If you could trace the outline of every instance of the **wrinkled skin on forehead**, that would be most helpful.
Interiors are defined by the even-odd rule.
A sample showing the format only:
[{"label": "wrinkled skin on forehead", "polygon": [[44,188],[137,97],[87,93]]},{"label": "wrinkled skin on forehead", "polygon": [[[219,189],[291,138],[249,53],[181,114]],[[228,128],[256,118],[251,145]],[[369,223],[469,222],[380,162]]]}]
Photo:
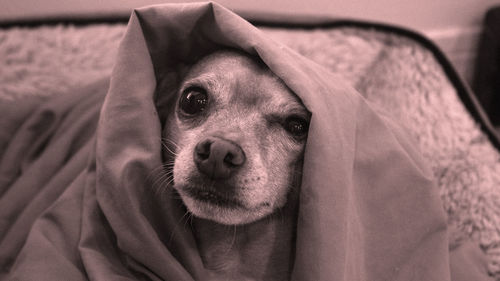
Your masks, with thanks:
[{"label": "wrinkled skin on forehead", "polygon": [[[290,134],[285,128],[288,116],[296,116],[308,121],[311,116],[299,100],[279,79],[260,63],[247,56],[231,51],[216,52],[206,57],[189,69],[176,93],[175,108],[168,117],[163,132],[163,137],[168,149],[164,149],[165,163],[173,162],[173,187],[180,195],[188,210],[198,217],[215,221],[224,224],[243,224],[255,221],[268,215],[285,205],[291,190],[299,189],[299,177],[306,136],[297,137]],[[209,178],[198,171],[193,160],[193,151],[198,143],[207,136],[221,137],[237,144],[242,148],[246,157],[246,163],[228,179],[217,181]],[[206,92],[208,97],[206,108],[200,113],[194,116],[186,116],[179,108],[179,99],[182,92],[191,87],[203,88]],[[210,188],[214,186],[225,191],[225,194],[241,203],[239,207],[220,206],[194,199],[185,192],[187,188]]]}]

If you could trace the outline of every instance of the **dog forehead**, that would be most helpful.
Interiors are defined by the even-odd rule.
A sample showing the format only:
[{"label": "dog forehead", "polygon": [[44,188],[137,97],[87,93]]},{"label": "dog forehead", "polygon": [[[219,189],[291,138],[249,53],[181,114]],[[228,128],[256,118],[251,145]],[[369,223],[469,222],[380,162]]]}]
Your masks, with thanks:
[{"label": "dog forehead", "polygon": [[228,102],[234,104],[242,104],[251,106],[255,105],[266,104],[299,103],[298,98],[294,96],[284,83],[264,65],[257,62],[250,57],[236,52],[224,51],[215,53],[204,58],[194,66],[190,72],[189,78],[200,77],[210,77],[210,81],[214,84],[220,84],[217,88],[229,90],[218,94],[226,94]]},{"label": "dog forehead", "polygon": [[197,64],[198,67],[202,69],[205,68],[217,67],[224,68],[228,68],[240,66],[243,66],[247,68],[257,68],[262,67],[256,61],[256,60],[249,56],[239,52],[227,50],[222,51],[218,51],[206,56],[200,60]]}]

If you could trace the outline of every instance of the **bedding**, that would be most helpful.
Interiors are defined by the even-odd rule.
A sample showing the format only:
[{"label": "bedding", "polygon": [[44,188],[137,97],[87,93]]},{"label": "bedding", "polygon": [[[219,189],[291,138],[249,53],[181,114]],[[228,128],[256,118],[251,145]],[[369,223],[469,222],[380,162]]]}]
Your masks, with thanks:
[{"label": "bedding", "polygon": [[[44,247],[56,247],[59,251],[71,253],[57,260],[69,270],[62,272],[68,276],[79,276],[82,265],[79,257],[74,252],[74,241],[64,241],[45,239],[59,235],[63,229],[64,237],[74,237],[79,233],[90,234],[79,227],[94,225],[97,220],[104,225],[96,232],[103,233],[115,233],[109,216],[116,218],[113,210],[118,206],[134,208],[143,207],[139,202],[126,202],[110,203],[106,192],[115,185],[118,177],[106,180],[93,187],[95,168],[92,161],[99,158],[99,153],[94,155],[94,138],[91,133],[97,122],[95,110],[99,107],[106,90],[105,81],[76,92],[70,91],[74,86],[80,86],[95,78],[108,76],[115,57],[116,45],[125,31],[124,25],[98,25],[84,28],[59,26],[55,28],[43,27],[35,31],[21,28],[15,28],[3,32],[0,38],[2,52],[6,54],[4,63],[12,67],[2,69],[2,107],[8,120],[2,124],[3,131],[2,142],[7,143],[22,121],[26,120],[3,155],[0,168],[2,182],[0,208],[7,208],[9,212],[2,212],[2,229],[13,229],[18,226],[17,231],[2,233],[0,260],[5,264],[10,264],[24,242],[17,234],[27,232],[36,214],[51,205],[46,193],[33,190],[34,186],[22,182],[25,177],[43,169],[42,177],[46,181],[39,181],[38,188],[52,191],[48,195],[59,197],[61,187],[68,188],[58,201],[35,224],[18,267],[22,269],[23,261],[29,261],[29,245],[43,243]],[[417,216],[406,216],[424,224],[437,220],[430,224],[435,231],[428,235],[436,238],[427,248],[423,244],[422,252],[432,248],[427,261],[422,261],[421,253],[415,253],[416,260],[409,259],[408,264],[432,261],[433,255],[438,260],[421,272],[436,275],[438,280],[447,280],[448,240],[443,234],[443,218],[436,204],[441,204],[448,213],[448,225],[457,231],[451,232],[452,268],[461,268],[472,252],[479,257],[474,262],[479,275],[484,272],[484,260],[477,249],[464,241],[469,237],[480,244],[490,257],[489,272],[496,273],[496,249],[499,240],[496,225],[498,214],[498,196],[495,189],[498,152],[475,119],[469,114],[459,98],[456,87],[449,78],[432,52],[410,38],[369,29],[352,27],[307,29],[308,30],[263,27],[262,39],[265,43],[263,51],[268,56],[275,45],[266,36],[283,43],[327,68],[337,76],[333,88],[348,92],[347,96],[362,104],[362,109],[372,115],[372,108],[383,107],[392,118],[402,120],[408,130],[412,140],[408,140],[403,130],[393,128],[393,124],[383,115],[375,114],[373,120],[382,120],[381,136],[387,137],[386,132],[395,132],[397,142],[415,141],[425,160],[430,166],[433,178],[437,180],[439,189],[426,181],[407,191],[405,204],[411,204],[418,210],[425,209]],[[298,246],[309,258],[317,254],[316,259],[296,261],[296,279],[312,280],[316,273],[328,279],[334,274],[345,273],[345,280],[363,280],[360,276],[350,275],[366,273],[368,280],[374,280],[373,274],[396,274],[388,269],[400,269],[402,280],[410,280],[409,275],[418,273],[405,271],[403,267],[392,267],[391,258],[375,262],[369,257],[381,250],[377,246],[392,247],[384,243],[380,233],[371,236],[377,229],[366,230],[366,236],[379,238],[381,243],[369,248],[372,252],[361,249],[359,244],[340,239],[336,245],[322,241],[328,233],[321,234],[315,233],[318,229],[327,229],[339,221],[334,221],[331,225],[323,224],[322,220],[304,219],[304,237],[318,237],[318,243],[297,240]],[[120,242],[120,237],[101,237],[112,240],[108,244],[127,248],[124,262],[138,271],[132,274],[145,274],[154,280],[151,272],[162,271],[155,260],[148,270],[143,267],[150,262],[143,251],[138,248],[131,249],[137,242],[133,234],[125,235],[126,243]],[[293,52],[287,51],[264,59],[304,101],[307,97],[308,89],[290,77],[288,62],[302,59],[294,56],[294,60],[280,60],[276,59]],[[131,72],[124,54],[129,49],[144,51],[145,46],[133,46],[142,39],[137,31],[137,18],[134,26],[132,21],[123,42],[113,77],[125,69]],[[356,227],[364,228],[365,224],[351,225],[352,205],[339,206],[329,214],[340,212],[338,218],[345,221],[348,227],[335,229],[333,234],[339,235]],[[411,146],[402,148],[421,166],[421,170],[401,165],[415,176],[411,182],[430,177],[418,155]],[[67,147],[60,159],[50,159],[58,164],[50,167],[41,162],[43,150],[51,147],[55,152]],[[104,245],[96,245],[96,239],[82,241],[86,249],[81,256],[94,257],[92,249],[99,247],[100,252],[115,254],[114,249],[101,249]],[[84,207],[97,212],[86,214],[81,223],[64,215],[68,213],[74,215],[81,214],[82,201],[92,203]],[[144,9],[136,12],[135,16],[146,15],[141,25],[142,29],[148,18],[161,17],[162,12]],[[354,268],[333,269],[316,265],[328,264],[329,259],[345,262]],[[122,77],[115,86],[125,92],[138,86]],[[328,124],[323,123],[319,128],[331,128],[337,126],[347,131],[353,130],[351,122]],[[343,244],[344,250],[327,252],[315,251],[318,244],[336,247]],[[231,14],[215,5],[214,14],[228,20],[236,20]],[[151,78],[162,71],[156,64],[154,71],[142,74],[145,82],[151,87]],[[107,98],[109,109],[120,98],[112,86]],[[152,148],[151,140],[141,139],[136,133],[130,133],[132,141]],[[148,108],[150,113],[154,111],[145,101],[132,95],[129,101]],[[23,205],[15,195],[8,196],[9,192],[25,194],[21,201],[28,204],[25,210],[13,210],[13,205],[20,209]],[[301,203],[322,198],[312,189],[313,195],[302,194]],[[48,59],[41,46],[57,51],[60,61],[52,57]],[[350,259],[369,261],[365,271],[353,267],[360,262],[346,262]],[[335,195],[339,194],[358,202],[359,194],[344,194],[345,190],[335,189]],[[188,272],[196,276],[196,262],[187,256]],[[143,227],[131,226],[120,219],[117,225],[135,231],[144,231]],[[89,199],[97,196],[98,186],[103,186],[104,203]],[[84,262],[85,269],[100,267],[94,263],[102,258],[87,258],[88,264]],[[352,84],[368,101],[368,105],[351,90],[343,84]],[[373,267],[377,262],[386,263],[386,271],[373,273]],[[116,143],[117,136],[105,131],[107,143]],[[306,218],[316,212],[322,213],[328,211],[303,208]],[[318,101],[310,100],[308,105],[323,113]],[[109,269],[121,270],[121,263],[112,258],[113,264]],[[247,43],[231,42],[240,47],[255,52]],[[351,140],[344,143],[332,141],[332,145],[345,145],[346,149],[355,142]],[[49,96],[55,97],[35,111],[40,100],[45,100]],[[395,196],[402,191],[388,187],[385,191]],[[29,192],[16,192],[15,186],[27,186]],[[319,151],[326,149],[325,145],[307,144]],[[217,40],[231,40],[230,35],[218,34]],[[401,238],[407,235],[419,235],[418,231],[413,234],[395,232],[395,236]],[[342,108],[331,106],[352,115],[351,107]],[[142,198],[135,189],[131,188],[132,198]],[[464,273],[457,274],[452,271],[452,276],[466,280]],[[205,6],[199,6],[194,11],[212,11]],[[146,212],[146,225],[158,223],[149,221],[151,214]],[[137,218],[132,209],[132,217],[139,219],[139,226],[145,223],[143,218]],[[79,119],[77,128],[67,125]],[[109,121],[101,117],[100,128]],[[72,131],[75,139],[64,140]],[[83,120],[80,113],[92,111]],[[356,115],[352,120],[363,120],[367,118]],[[126,41],[131,36],[138,36],[139,40]],[[37,42],[36,47],[32,44],[22,44],[31,40]],[[316,159],[308,164],[328,162]],[[438,190],[441,195],[441,201],[435,201]],[[405,247],[395,247],[394,251],[404,251]],[[402,201],[395,200],[396,211]],[[248,36],[236,31],[233,36]],[[61,172],[60,176],[51,177],[53,172]],[[379,135],[367,129],[367,135]],[[139,257],[129,255],[135,249]],[[311,168],[308,172],[313,175],[318,172]],[[393,226],[404,222],[392,220]],[[143,163],[145,167],[151,167],[152,163]],[[179,245],[184,243],[189,245],[190,241],[180,241]],[[415,280],[425,277],[414,275]],[[324,198],[330,198],[332,194],[325,194]],[[62,247],[59,242],[69,242]],[[102,41],[93,39],[97,35]],[[144,65],[140,69],[151,69]],[[426,200],[417,196],[428,196]],[[344,256],[348,252],[357,254]],[[338,181],[346,176],[339,175]],[[149,154],[149,161],[155,157]],[[98,269],[95,274],[104,273]],[[115,100],[110,98],[114,92]],[[308,178],[313,181],[317,176]],[[24,161],[15,161],[19,157]],[[48,267],[47,272],[55,268]],[[358,238],[365,242],[365,237]],[[110,151],[117,150],[113,146]],[[175,266],[175,270],[183,271]]]}]

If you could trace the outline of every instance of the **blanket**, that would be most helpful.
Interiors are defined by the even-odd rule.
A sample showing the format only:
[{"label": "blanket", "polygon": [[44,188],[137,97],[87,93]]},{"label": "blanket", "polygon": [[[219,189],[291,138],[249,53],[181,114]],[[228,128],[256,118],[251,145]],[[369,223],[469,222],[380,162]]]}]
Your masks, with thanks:
[{"label": "blanket", "polygon": [[[101,84],[41,109],[16,135],[16,140],[4,155],[3,167],[10,167],[2,190],[2,237],[12,237],[2,241],[2,268],[9,268],[11,279],[28,280],[70,280],[89,279],[108,280],[119,276],[125,279],[180,280],[203,279],[203,268],[189,229],[176,227],[182,213],[178,204],[158,202],[148,188],[148,174],[161,164],[159,135],[161,130],[154,104],[154,94],[157,79],[171,74],[175,85],[175,66],[180,63],[191,63],[204,54],[223,47],[237,48],[261,58],[302,100],[313,115],[305,155],[296,243],[297,256],[293,271],[294,280],[450,280],[450,268],[463,269],[468,263],[458,256],[449,257],[445,217],[432,175],[405,130],[370,104],[343,80],[271,39],[232,13],[215,4],[193,4],[160,6],[135,10],[122,43],[98,124],[95,120],[105,86]],[[472,273],[470,280],[480,280],[481,272],[473,270],[451,275],[459,278]],[[25,247],[20,251],[4,251],[5,240]],[[181,232],[172,243],[166,243],[165,238],[175,231]],[[97,135],[92,134],[93,124],[97,124]],[[30,226],[39,211],[42,215]],[[23,233],[29,236],[24,244]]]}]

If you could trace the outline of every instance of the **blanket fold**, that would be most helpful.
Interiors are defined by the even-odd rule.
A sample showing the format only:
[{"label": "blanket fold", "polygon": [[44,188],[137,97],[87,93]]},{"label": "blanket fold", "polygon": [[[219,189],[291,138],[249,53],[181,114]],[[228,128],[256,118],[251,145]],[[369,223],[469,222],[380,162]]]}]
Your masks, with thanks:
[{"label": "blanket fold", "polygon": [[451,280],[445,215],[431,174],[405,130],[381,112],[375,109],[346,83],[320,66],[266,37],[261,31],[228,10],[214,3],[192,4],[169,4],[138,9],[133,12],[121,45],[105,99],[102,105],[104,82],[40,109],[19,131],[2,159],[0,194],[0,265],[7,280],[204,280],[206,274],[189,225],[182,223],[185,208],[171,193],[159,198],[153,189],[152,173],[161,166],[161,122],[156,104],[157,97],[167,94],[159,85],[175,88],[179,82],[178,67],[192,63],[217,49],[234,48],[260,58],[297,95],[312,114],[304,161],[295,247],[296,251],[292,280]]}]

